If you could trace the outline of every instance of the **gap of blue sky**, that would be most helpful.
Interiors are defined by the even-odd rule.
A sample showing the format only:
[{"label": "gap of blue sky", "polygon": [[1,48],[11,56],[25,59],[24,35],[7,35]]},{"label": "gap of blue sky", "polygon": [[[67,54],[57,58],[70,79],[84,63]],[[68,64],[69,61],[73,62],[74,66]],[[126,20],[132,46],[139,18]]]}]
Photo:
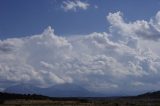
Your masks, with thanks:
[{"label": "gap of blue sky", "polygon": [[[20,0],[0,0],[0,39],[3,39],[13,37],[22,37],[28,35],[40,33],[43,29],[50,25],[51,26],[55,29],[57,34],[65,36],[70,35],[77,35],[86,34],[94,32],[104,32],[109,29],[108,28],[109,24],[106,20],[106,15],[110,12],[115,12],[120,11],[124,13],[125,15],[125,20],[127,21],[131,21],[139,19],[149,20],[150,17],[154,16],[159,9],[160,5],[160,1],[158,0],[124,0],[80,0],[89,4],[89,7],[85,10],[78,9],[75,13],[75,11],[66,11],[61,7],[64,1],[76,1],[74,0]],[[95,8],[96,5],[99,8]]]}]

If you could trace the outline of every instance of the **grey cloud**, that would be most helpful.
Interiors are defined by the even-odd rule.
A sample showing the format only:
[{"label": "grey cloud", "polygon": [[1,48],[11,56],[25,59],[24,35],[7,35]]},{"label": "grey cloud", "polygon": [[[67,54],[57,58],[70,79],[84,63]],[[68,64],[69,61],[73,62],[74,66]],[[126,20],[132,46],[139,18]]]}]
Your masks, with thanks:
[{"label": "grey cloud", "polygon": [[76,12],[78,9],[87,10],[90,5],[89,3],[81,1],[82,0],[67,0],[62,2],[64,3],[60,6],[66,11],[72,11]]},{"label": "grey cloud", "polygon": [[14,50],[14,46],[10,44],[6,43],[2,43],[2,41],[0,41],[0,52],[4,52],[7,53],[13,50]]}]

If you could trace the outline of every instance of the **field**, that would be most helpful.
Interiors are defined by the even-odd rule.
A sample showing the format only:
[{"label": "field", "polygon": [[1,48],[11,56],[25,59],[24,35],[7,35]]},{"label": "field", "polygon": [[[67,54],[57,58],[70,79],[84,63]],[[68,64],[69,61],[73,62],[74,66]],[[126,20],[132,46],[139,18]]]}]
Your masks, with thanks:
[{"label": "field", "polygon": [[111,98],[113,99],[105,98],[85,98],[81,99],[77,100],[78,99],[72,100],[19,100],[21,99],[17,100],[10,100],[2,101],[4,102],[0,104],[0,106],[160,106],[160,99],[150,99],[148,98],[144,99],[128,98]]},{"label": "field", "polygon": [[158,92],[151,92],[135,96],[121,97],[49,97],[41,95],[31,94],[22,94],[6,93],[0,92],[0,106],[160,106],[160,91],[156,91]]}]

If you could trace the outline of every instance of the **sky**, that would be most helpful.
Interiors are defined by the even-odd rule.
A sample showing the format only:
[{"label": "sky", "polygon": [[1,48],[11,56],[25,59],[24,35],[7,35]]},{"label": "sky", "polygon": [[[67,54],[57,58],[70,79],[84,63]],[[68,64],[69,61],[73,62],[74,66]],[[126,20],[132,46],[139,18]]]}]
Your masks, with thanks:
[{"label": "sky", "polygon": [[160,82],[160,49],[159,45],[160,33],[160,0],[80,0],[11,0],[0,0],[0,91],[10,86],[23,83],[29,84],[41,87],[48,87],[53,85],[66,83],[77,84],[91,91],[93,91],[107,94],[108,92],[112,95],[119,95],[120,91],[124,95],[130,95],[159,90]]},{"label": "sky", "polygon": [[12,1],[8,0],[0,0],[0,38],[19,37],[26,36],[39,33],[45,28],[48,26],[52,26],[55,30],[55,32],[59,35],[68,36],[66,35],[84,34],[88,34],[94,32],[103,32],[107,30],[109,25],[109,24],[106,20],[106,15],[110,12],[115,12],[120,11],[124,13],[127,21],[131,21],[139,19],[143,19],[148,20],[155,15],[159,8],[160,3],[159,0],[104,0],[83,0],[81,1],[89,4],[84,11],[83,8],[76,7],[77,9],[78,10],[71,9],[67,11],[63,8],[62,9],[62,5],[64,5],[65,0],[33,0],[35,1],[29,0],[16,0]]}]

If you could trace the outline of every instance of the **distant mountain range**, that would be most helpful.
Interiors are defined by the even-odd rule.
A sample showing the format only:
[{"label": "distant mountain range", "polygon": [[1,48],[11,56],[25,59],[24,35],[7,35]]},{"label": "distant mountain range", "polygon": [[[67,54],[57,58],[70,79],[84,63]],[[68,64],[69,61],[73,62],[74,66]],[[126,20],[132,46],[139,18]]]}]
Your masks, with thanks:
[{"label": "distant mountain range", "polygon": [[[115,97],[79,97],[74,95],[74,97],[68,97],[70,98],[66,97],[68,98],[63,97],[63,95],[55,97],[51,97],[45,96],[38,94],[20,94],[20,92],[18,93],[12,93],[0,92],[0,105],[1,103],[2,102],[4,101],[2,100],[11,100],[20,99],[31,100],[29,99],[34,100],[63,100],[61,101],[68,100],[112,100],[116,99],[114,100],[119,99],[123,100],[126,99],[124,100],[138,99],[143,100],[148,99],[146,100],[150,99],[152,100],[154,99],[159,100],[160,98],[160,91],[155,91],[157,92],[150,92],[143,94],[142,94],[135,96]],[[68,96],[68,94],[66,95],[65,93],[65,96]]]},{"label": "distant mountain range", "polygon": [[[5,89],[4,92],[10,93],[21,94],[35,94],[47,96],[52,97],[107,97],[107,94],[103,94],[95,92],[90,91],[78,85],[74,84],[60,84],[56,85],[46,88],[42,88],[27,84],[20,84],[18,85],[12,86]],[[158,92],[150,92],[136,96],[133,97],[140,98],[146,97],[149,98],[147,97],[156,98],[160,98],[160,91],[156,91]]]},{"label": "distant mountain range", "polygon": [[32,85],[24,84],[20,84],[18,85],[12,86],[5,89],[4,92],[12,93],[23,94],[37,94],[53,97],[89,97],[104,96],[103,94],[93,92],[89,91],[86,89],[80,86],[73,84],[61,84],[55,85],[51,87],[45,88],[36,87]]}]

